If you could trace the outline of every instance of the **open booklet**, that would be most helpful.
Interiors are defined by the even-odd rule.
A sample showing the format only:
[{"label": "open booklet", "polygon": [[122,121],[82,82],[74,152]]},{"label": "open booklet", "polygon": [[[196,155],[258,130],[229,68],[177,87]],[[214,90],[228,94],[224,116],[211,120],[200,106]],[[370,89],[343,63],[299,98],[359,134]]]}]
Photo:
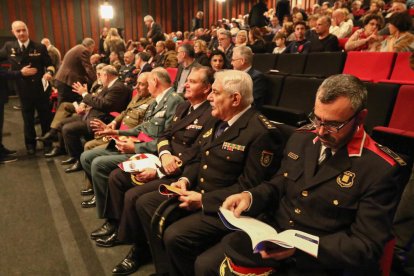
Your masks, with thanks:
[{"label": "open booklet", "polygon": [[122,169],[123,171],[131,173],[138,172],[148,168],[152,169],[156,169],[161,166],[161,163],[158,157],[152,154],[137,154],[133,156],[127,161],[125,161],[119,164],[118,163],[118,167]]},{"label": "open booklet", "polygon": [[240,230],[246,232],[249,236],[252,242],[253,249],[255,253],[268,248],[266,243],[272,243],[287,248],[292,248],[294,247],[303,251],[315,257],[319,256],[318,255],[319,237],[300,231],[291,229],[278,233],[274,228],[267,224],[254,218],[245,216],[235,217],[232,211],[220,207],[218,214],[220,218],[226,227],[232,230]]}]

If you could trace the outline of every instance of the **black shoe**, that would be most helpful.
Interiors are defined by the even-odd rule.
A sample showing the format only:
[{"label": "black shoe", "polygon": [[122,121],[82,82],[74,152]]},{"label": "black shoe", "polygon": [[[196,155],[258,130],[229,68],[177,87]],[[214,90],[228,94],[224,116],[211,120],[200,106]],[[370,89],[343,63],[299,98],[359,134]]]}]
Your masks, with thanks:
[{"label": "black shoe", "polygon": [[89,208],[96,207],[96,198],[94,195],[91,199],[84,201],[81,203],[81,207],[84,208]]},{"label": "black shoe", "polygon": [[5,155],[1,155],[0,158],[0,164],[4,164],[13,162],[17,161],[17,158],[15,156]]},{"label": "black shoe", "polygon": [[13,150],[10,150],[4,147],[3,147],[1,151],[0,149],[0,155],[2,155],[13,156],[17,154],[17,151]]},{"label": "black shoe", "polygon": [[[117,226],[107,221],[101,226],[101,227],[93,231],[90,235],[91,239],[95,240],[95,239],[111,235],[117,232]],[[94,199],[95,197],[91,198]]]},{"label": "black shoe", "polygon": [[36,151],[36,147],[32,145],[26,145],[27,154],[30,155],[35,155]]},{"label": "black shoe", "polygon": [[65,169],[66,174],[67,173],[70,173],[80,171],[82,170],[82,166],[79,160],[77,160],[73,165]]},{"label": "black shoe", "polygon": [[94,194],[94,190],[91,188],[85,188],[87,189],[81,190],[80,194],[81,192],[81,196],[87,196],[92,195]]},{"label": "black shoe", "polygon": [[61,165],[68,165],[76,163],[77,159],[75,157],[71,157],[65,160],[61,161]]},{"label": "black shoe", "polygon": [[100,247],[111,247],[123,244],[123,242],[118,239],[117,236],[117,232],[114,232],[113,234],[106,237],[98,238],[96,240],[96,245]]},{"label": "black shoe", "polygon": [[113,276],[114,275],[128,275],[133,273],[137,271],[140,265],[138,256],[137,247],[133,246],[128,254],[123,261],[116,265],[112,271]]},{"label": "black shoe", "polygon": [[36,140],[43,142],[50,142],[55,141],[57,140],[56,131],[52,131],[52,130],[48,132],[44,135],[40,137],[36,137]]},{"label": "black shoe", "polygon": [[64,150],[63,152],[60,147],[53,147],[52,150],[44,154],[44,157],[49,158],[50,158],[62,155],[64,154]]}]

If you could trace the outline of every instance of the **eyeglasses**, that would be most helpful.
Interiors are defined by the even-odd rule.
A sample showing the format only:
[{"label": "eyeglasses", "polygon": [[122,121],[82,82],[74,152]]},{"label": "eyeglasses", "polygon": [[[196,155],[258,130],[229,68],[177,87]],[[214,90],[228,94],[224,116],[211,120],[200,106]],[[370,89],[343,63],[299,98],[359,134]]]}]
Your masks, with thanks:
[{"label": "eyeglasses", "polygon": [[352,117],[345,121],[341,122],[322,122],[322,121],[319,117],[315,115],[314,111],[312,111],[308,116],[309,119],[312,124],[317,128],[323,126],[326,131],[332,133],[337,133],[350,122],[360,113],[356,112]]}]

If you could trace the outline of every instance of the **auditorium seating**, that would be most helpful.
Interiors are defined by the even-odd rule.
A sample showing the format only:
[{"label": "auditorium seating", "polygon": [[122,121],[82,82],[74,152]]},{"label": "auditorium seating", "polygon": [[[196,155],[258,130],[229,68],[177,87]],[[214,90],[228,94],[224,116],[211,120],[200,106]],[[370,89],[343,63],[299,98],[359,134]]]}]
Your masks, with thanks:
[{"label": "auditorium seating", "polygon": [[285,77],[281,75],[265,74],[265,75],[268,80],[269,89],[267,91],[264,102],[264,105],[271,105],[276,106],[279,101],[280,96],[283,84]]},{"label": "auditorium seating", "polygon": [[389,79],[396,54],[392,52],[365,52],[351,51],[347,53],[345,65],[343,72],[345,74],[351,74],[356,76],[362,80],[375,82],[384,79]]},{"label": "auditorium seating", "polygon": [[278,70],[280,72],[278,73],[287,74],[303,74],[304,69],[307,57],[307,55],[305,54],[279,54],[274,69]]},{"label": "auditorium seating", "polygon": [[166,68],[167,71],[170,77],[171,81],[171,83],[174,83],[178,70],[178,68]]},{"label": "auditorium seating", "polygon": [[306,64],[304,70],[304,75],[319,77],[327,77],[333,75],[342,73],[346,57],[346,52],[315,52],[308,54]]},{"label": "auditorium seating", "polygon": [[367,105],[368,111],[368,115],[366,119],[365,126],[366,131],[370,133],[375,126],[386,126],[390,120],[396,98],[398,93],[399,85],[395,84],[385,83],[372,83],[368,82],[364,84],[367,86],[368,96],[368,101]]},{"label": "auditorium seating", "polygon": [[410,67],[410,56],[413,54],[410,52],[400,52],[399,54],[398,52],[392,71],[390,79],[383,79],[379,81],[384,82],[388,82],[404,84],[414,84],[414,72]]},{"label": "auditorium seating", "polygon": [[272,54],[254,54],[253,59],[253,68],[264,73],[274,68],[278,55]]}]

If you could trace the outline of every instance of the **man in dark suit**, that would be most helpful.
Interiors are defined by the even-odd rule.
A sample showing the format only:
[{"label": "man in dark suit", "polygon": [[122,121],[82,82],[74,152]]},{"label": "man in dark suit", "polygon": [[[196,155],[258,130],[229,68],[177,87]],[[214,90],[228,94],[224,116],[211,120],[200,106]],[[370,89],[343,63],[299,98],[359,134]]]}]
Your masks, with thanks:
[{"label": "man in dark suit", "polygon": [[22,106],[22,112],[24,124],[24,136],[27,152],[30,155],[35,154],[36,145],[35,114],[35,110],[37,111],[40,121],[43,136],[47,131],[48,133],[52,116],[49,106],[49,96],[46,92],[49,80],[51,80],[55,70],[51,63],[50,57],[45,46],[29,39],[29,32],[25,23],[21,21],[14,21],[12,24],[12,31],[17,40],[10,42],[6,42],[4,46],[0,51],[0,60],[7,60],[11,65],[13,70],[19,71],[25,66],[29,65],[37,69],[37,73],[29,77],[22,77],[17,79],[16,82]]},{"label": "man in dark suit", "polygon": [[58,90],[58,106],[62,102],[70,102],[79,101],[83,98],[72,92],[72,84],[77,82],[91,84],[96,78],[95,72],[90,61],[90,57],[93,52],[95,45],[93,38],[85,38],[82,42],[82,44],[77,45],[69,50],[65,55],[60,68],[57,73],[55,79],[55,83]]},{"label": "man in dark suit", "polygon": [[161,40],[165,40],[165,38],[160,24],[156,23],[151,15],[146,15],[144,18],[144,22],[146,26],[148,31],[147,33],[147,37],[153,45],[156,45],[157,42]]},{"label": "man in dark suit", "polygon": [[[310,118],[313,125],[306,126],[293,134],[287,144],[283,161],[279,172],[272,179],[244,192],[231,196],[223,203],[223,207],[233,211],[237,218],[244,211],[246,215],[255,216],[265,213],[269,214],[267,222],[279,231],[290,229],[300,230],[319,237],[317,258],[294,248],[265,248],[258,254],[253,254],[251,242],[245,233],[234,233],[223,239],[222,247],[228,259],[222,265],[223,275],[236,266],[247,274],[255,268],[268,268],[268,273],[274,268],[283,275],[380,275],[378,264],[385,244],[390,239],[393,214],[398,200],[398,192],[400,185],[400,165],[404,165],[404,161],[388,149],[376,143],[364,130],[363,124],[367,114],[366,104],[367,92],[362,82],[352,75],[336,75],[325,80],[318,90],[313,114]],[[218,275],[218,268],[225,257],[222,250],[218,247],[199,257],[200,275]]]},{"label": "man in dark suit", "polygon": [[73,91],[83,98],[83,102],[90,107],[83,116],[76,115],[64,120],[61,132],[62,137],[70,158],[62,162],[62,164],[74,164],[64,171],[68,173],[81,170],[81,165],[79,159],[83,149],[81,138],[82,136],[87,140],[91,140],[93,137],[93,132],[90,126],[90,122],[94,119],[99,119],[108,124],[113,118],[109,113],[113,111],[120,112],[124,110],[129,101],[131,91],[118,78],[118,73],[113,66],[108,65],[102,68],[100,78],[104,87],[102,91],[95,96],[83,91],[75,90]]},{"label": "man in dark suit", "polygon": [[217,36],[219,47],[218,45],[218,50],[219,50],[225,53],[226,58],[225,63],[226,61],[226,68],[233,68],[231,64],[232,54],[233,56],[233,50],[235,47],[232,41],[232,36],[230,32],[230,31],[224,29],[220,29]]},{"label": "man in dark suit", "polygon": [[135,66],[135,57],[133,52],[131,51],[126,51],[124,55],[124,65],[122,65],[119,71],[120,79],[120,80],[124,82],[125,85],[131,88],[133,88],[136,84],[137,79],[137,75],[135,72],[136,67]]},{"label": "man in dark suit", "polygon": [[178,94],[183,95],[185,91],[185,84],[190,73],[192,69],[195,65],[199,65],[195,59],[195,54],[193,46],[189,44],[182,44],[177,51],[177,57],[179,65],[177,73],[176,78],[173,85],[174,88]]},{"label": "man in dark suit", "polygon": [[13,162],[18,160],[15,156],[17,152],[14,150],[10,150],[5,147],[2,142],[3,135],[4,113],[4,106],[8,101],[8,93],[7,80],[12,79],[16,79],[18,78],[31,76],[37,73],[37,68],[32,68],[28,65],[24,67],[19,71],[7,71],[0,68],[0,164],[3,164]]},{"label": "man in dark suit", "polygon": [[257,70],[252,67],[253,58],[253,54],[251,48],[246,46],[239,46],[234,49],[232,59],[231,61],[234,69],[237,70],[247,72],[253,80],[253,89],[254,107],[260,111],[263,105],[266,96],[266,92],[268,88],[268,82],[264,74]]},{"label": "man in dark suit", "polygon": [[[207,97],[211,90],[211,85],[213,81],[213,71],[208,67],[197,66],[193,68],[186,84],[185,96],[188,101],[182,103],[178,106],[171,125],[158,140],[157,147],[162,167],[158,170],[147,169],[135,175],[135,180],[146,184],[137,186],[131,180],[131,174],[118,169],[112,171],[109,180],[109,189],[106,201],[105,217],[107,221],[98,229],[91,233],[91,238],[96,240],[98,246],[111,247],[122,241],[140,244],[145,236],[139,221],[135,206],[136,200],[143,194],[156,190],[161,183],[167,184],[177,181],[183,167],[187,165],[197,154],[195,142],[204,129],[205,124],[211,117],[211,109]],[[133,273],[139,266],[126,267],[122,262],[112,272],[117,273],[124,272]]]},{"label": "man in dark suit", "polygon": [[151,72],[152,68],[152,67],[148,62],[151,56],[148,53],[144,52],[139,52],[135,57],[135,64],[136,70],[139,70],[138,76],[142,73],[147,72]]},{"label": "man in dark suit", "polygon": [[[169,264],[169,275],[194,275],[194,262],[199,254],[219,241],[228,231],[221,222],[217,214],[218,209],[224,199],[235,191],[241,191],[249,187],[254,187],[262,181],[270,178],[278,169],[283,146],[282,138],[278,130],[266,118],[251,107],[253,100],[253,82],[247,73],[234,70],[227,70],[215,73],[215,80],[208,98],[212,106],[212,114],[214,118],[207,124],[199,140],[199,149],[197,157],[190,164],[185,167],[180,179],[172,185],[181,189],[182,196],[178,198],[181,203],[179,207],[186,215],[166,228],[163,239]],[[154,239],[150,230],[151,220],[155,210],[165,198],[157,192],[153,192],[141,196],[136,203],[136,209],[150,245]],[[155,262],[157,273],[165,273],[165,259]],[[159,256],[164,253],[161,247],[152,247],[152,256]]]},{"label": "man in dark suit", "polygon": [[155,100],[147,109],[142,123],[136,127],[126,130],[114,130],[108,129],[96,132],[99,135],[111,135],[130,136],[135,138],[139,137],[140,141],[138,142],[128,139],[124,141],[116,141],[116,147],[110,147],[106,149],[92,149],[81,154],[81,163],[86,175],[93,184],[95,197],[82,202],[82,207],[87,208],[97,205],[97,209],[98,217],[102,219],[104,210],[108,185],[108,180],[110,172],[117,168],[119,163],[124,161],[134,154],[139,153],[156,153],[157,149],[157,139],[171,123],[173,119],[177,105],[184,101],[181,97],[175,93],[171,86],[171,81],[167,71],[162,68],[156,68],[150,72],[148,79],[148,88],[151,95]]}]

